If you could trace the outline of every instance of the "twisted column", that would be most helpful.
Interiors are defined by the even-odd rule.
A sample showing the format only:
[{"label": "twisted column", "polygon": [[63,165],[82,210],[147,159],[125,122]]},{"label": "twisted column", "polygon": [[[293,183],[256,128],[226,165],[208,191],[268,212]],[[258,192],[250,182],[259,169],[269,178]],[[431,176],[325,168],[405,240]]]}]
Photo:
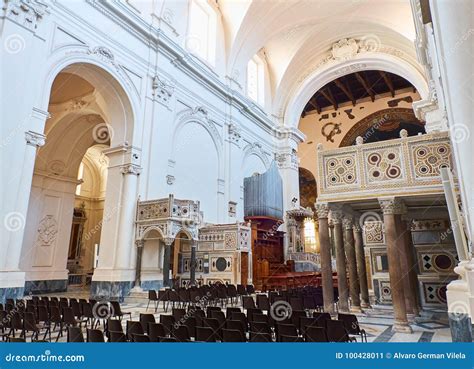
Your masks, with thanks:
[{"label": "twisted column", "polygon": [[346,270],[346,263],[344,247],[342,224],[343,213],[339,210],[331,210],[331,217],[333,221],[334,229],[334,241],[336,253],[336,266],[338,278],[338,287],[339,299],[338,303],[339,311],[344,312],[349,312],[348,294],[348,290]]},{"label": "twisted column", "polygon": [[319,233],[318,231],[320,248],[321,272],[324,306],[324,311],[330,313],[334,313],[334,293],[332,273],[331,247],[329,235],[329,230],[328,219],[329,209],[328,204],[316,204],[316,209],[319,226]]}]

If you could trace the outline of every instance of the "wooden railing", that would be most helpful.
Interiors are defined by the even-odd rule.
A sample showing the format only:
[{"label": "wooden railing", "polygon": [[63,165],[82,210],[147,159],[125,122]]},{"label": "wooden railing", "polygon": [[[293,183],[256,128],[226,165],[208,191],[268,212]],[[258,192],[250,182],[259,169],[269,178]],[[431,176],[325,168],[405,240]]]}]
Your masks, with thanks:
[{"label": "wooden railing", "polygon": [[318,149],[318,202],[334,202],[378,197],[395,193],[399,195],[438,194],[443,193],[439,169],[445,166],[452,167],[452,155],[448,132],[434,133],[410,137],[406,137],[406,132],[402,131],[401,138],[382,142],[363,144],[361,136],[357,140],[357,144],[353,146],[327,150]]}]

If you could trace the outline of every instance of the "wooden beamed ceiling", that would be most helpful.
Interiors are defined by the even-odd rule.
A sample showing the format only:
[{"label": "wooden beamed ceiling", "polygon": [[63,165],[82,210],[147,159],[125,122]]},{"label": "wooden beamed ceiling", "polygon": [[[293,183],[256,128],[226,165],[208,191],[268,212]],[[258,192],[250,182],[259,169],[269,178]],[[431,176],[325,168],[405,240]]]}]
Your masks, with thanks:
[{"label": "wooden beamed ceiling", "polygon": [[354,106],[363,99],[370,98],[373,103],[379,96],[388,93],[394,97],[399,90],[410,88],[416,91],[413,85],[403,78],[392,73],[376,70],[370,70],[368,71],[361,71],[340,77],[327,84],[315,93],[308,102],[305,107],[302,114],[303,118],[308,113],[314,111],[321,112],[324,108],[331,107],[337,111],[342,104],[349,102]]}]

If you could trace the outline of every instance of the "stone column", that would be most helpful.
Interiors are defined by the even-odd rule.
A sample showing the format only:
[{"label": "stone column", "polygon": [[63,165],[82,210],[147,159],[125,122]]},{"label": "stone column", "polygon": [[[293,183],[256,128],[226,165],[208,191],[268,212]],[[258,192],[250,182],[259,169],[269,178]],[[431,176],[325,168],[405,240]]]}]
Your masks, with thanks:
[{"label": "stone column", "polygon": [[346,253],[349,275],[349,282],[351,302],[351,309],[355,312],[361,312],[360,289],[357,270],[357,264],[356,255],[353,232],[353,222],[351,217],[344,217],[343,221],[344,235],[344,248]]},{"label": "stone column", "polygon": [[142,239],[136,241],[137,250],[136,255],[136,267],[135,282],[134,289],[137,290],[141,290],[141,277],[142,257],[143,249],[145,242],[146,241]]},{"label": "stone column", "polygon": [[191,249],[190,271],[190,285],[195,285],[195,281],[196,263],[196,250],[197,244],[196,246],[196,241],[192,240]]},{"label": "stone column", "polygon": [[328,216],[329,208],[327,204],[317,204],[315,205],[318,218],[319,228],[319,233],[318,231],[320,248],[321,272],[324,306],[324,311],[330,313],[334,313],[334,294],[332,273],[331,250],[331,246],[329,236]]},{"label": "stone column", "polygon": [[397,240],[397,227],[396,214],[401,213],[401,205],[399,200],[395,198],[378,199],[383,212],[384,226],[386,240],[390,282],[391,294],[394,312],[394,322],[392,330],[396,332],[412,333],[412,330],[408,323],[406,311],[404,289],[400,257],[401,257],[398,249],[399,243]]},{"label": "stone column", "polygon": [[[416,260],[414,247],[412,242],[411,227],[412,219],[408,218],[406,214],[401,216],[400,221],[400,230],[403,240],[402,242],[407,266],[407,278],[405,291],[407,292],[405,296],[407,304],[407,312],[419,317],[421,306],[419,293],[418,272],[418,266]],[[408,303],[410,307],[408,308]]]},{"label": "stone column", "polygon": [[165,244],[164,254],[163,261],[163,285],[166,287],[171,287],[170,278],[169,276],[170,274],[171,250],[171,248],[174,242],[174,238],[164,238],[163,240]]},{"label": "stone column", "polygon": [[365,257],[361,226],[358,222],[354,222],[353,228],[355,249],[357,264],[357,271],[359,279],[360,290],[361,296],[361,308],[370,308],[369,294],[368,289],[368,282],[367,277]]},{"label": "stone column", "polygon": [[346,264],[344,246],[343,236],[342,221],[343,216],[342,211],[338,210],[331,210],[331,218],[333,219],[334,229],[334,239],[336,254],[336,264],[338,280],[338,286],[339,298],[338,307],[339,311],[344,312],[349,312],[348,295],[348,290],[346,270]]}]

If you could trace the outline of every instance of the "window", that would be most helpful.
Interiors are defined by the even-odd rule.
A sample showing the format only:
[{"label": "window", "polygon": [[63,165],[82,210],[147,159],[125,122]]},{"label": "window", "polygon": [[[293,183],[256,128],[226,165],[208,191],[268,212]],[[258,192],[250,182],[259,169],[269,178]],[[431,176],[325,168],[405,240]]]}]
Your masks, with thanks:
[{"label": "window", "polygon": [[247,68],[247,95],[253,100],[261,105],[265,104],[264,103],[264,65],[262,61],[258,56],[254,56],[248,63]]},{"label": "window", "polygon": [[188,30],[188,34],[186,38],[186,48],[192,53],[213,65],[215,62],[216,44],[217,40],[216,37],[217,17],[214,9],[206,0],[191,0],[190,5],[189,21]]},{"label": "window", "polygon": [[308,218],[304,220],[304,242],[305,252],[309,252],[316,253],[318,250],[317,245],[316,230],[315,221],[312,219]]}]

